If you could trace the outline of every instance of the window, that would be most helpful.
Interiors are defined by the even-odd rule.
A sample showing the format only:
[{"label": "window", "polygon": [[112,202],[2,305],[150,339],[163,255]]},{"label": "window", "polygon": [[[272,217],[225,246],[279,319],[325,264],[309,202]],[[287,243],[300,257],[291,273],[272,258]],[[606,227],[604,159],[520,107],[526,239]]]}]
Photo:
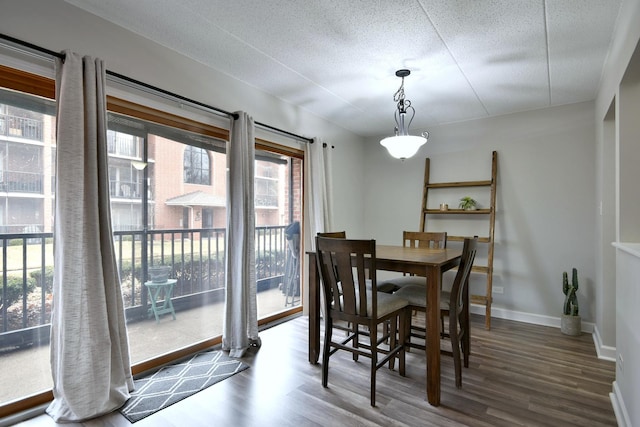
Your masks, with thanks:
[{"label": "window", "polygon": [[[163,364],[173,352],[192,351],[219,343],[223,323],[226,220],[226,148],[228,131],[168,113],[108,97],[108,168],[114,245],[123,294],[133,372],[151,368],[160,354]],[[53,269],[53,231],[56,181],[55,108],[53,81],[17,72],[1,82],[35,79],[36,83],[24,86],[48,89],[43,93],[26,94],[15,88],[0,88],[0,246],[5,248],[4,270],[0,272],[0,378],[19,387],[0,389],[0,407],[7,402],[40,403],[40,398],[23,398],[51,388],[51,378],[48,345]],[[301,310],[300,255],[299,241],[285,231],[302,220],[302,151],[260,141],[256,145],[256,275],[258,290],[258,317],[262,323]],[[172,316],[166,316],[157,324],[149,315],[150,302],[145,285],[149,265],[172,265],[171,278],[177,279],[173,297],[177,320],[188,333],[176,336]],[[18,364],[3,363],[5,356],[21,360]],[[0,79],[7,69],[0,67]],[[23,369],[8,369],[19,365]]]},{"label": "window", "polygon": [[[2,87],[0,91],[0,245],[3,249],[0,259],[3,269],[0,273],[0,371],[5,383],[20,384],[20,387],[5,387],[0,390],[0,404],[45,390],[52,385],[49,359],[37,357],[48,352],[48,335],[46,328],[51,316],[51,289],[53,257],[52,229],[53,225],[55,159],[55,102],[38,92],[34,95]],[[13,355],[22,355],[24,362],[15,365],[5,360]],[[26,77],[11,75],[8,80],[17,81]],[[4,70],[0,70],[1,77],[8,77]],[[29,79],[29,87],[38,86]]]},{"label": "window", "polygon": [[210,172],[210,160],[206,150],[192,146],[186,146],[184,153],[184,182],[194,184],[207,185],[211,185]]}]

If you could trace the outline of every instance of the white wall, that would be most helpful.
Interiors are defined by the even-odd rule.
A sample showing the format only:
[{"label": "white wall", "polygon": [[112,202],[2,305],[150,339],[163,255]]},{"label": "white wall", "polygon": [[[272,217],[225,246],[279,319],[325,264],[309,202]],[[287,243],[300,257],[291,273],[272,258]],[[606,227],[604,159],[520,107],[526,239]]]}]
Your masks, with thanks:
[{"label": "white wall", "polygon": [[636,244],[630,252],[628,246],[624,249],[618,249],[616,255],[616,268],[618,285],[616,296],[616,310],[620,313],[617,320],[617,344],[616,351],[618,355],[613,401],[620,426],[637,426],[640,421],[640,405],[638,405],[638,397],[640,393],[640,330],[638,326],[640,322],[640,316],[637,305],[640,300],[640,281],[638,277],[640,270],[640,245]]},{"label": "white wall", "polygon": [[[615,266],[611,251],[610,241],[621,239],[615,235],[621,227],[621,218],[625,223],[623,228],[629,236],[635,235],[640,222],[636,213],[621,210],[620,189],[625,189],[637,200],[637,184],[640,177],[637,166],[637,153],[634,163],[620,157],[620,143],[627,152],[636,153],[640,138],[637,122],[640,100],[637,89],[640,63],[640,0],[624,0],[597,97],[595,111],[599,153],[598,164],[601,170],[599,177],[597,198],[601,201],[611,201],[611,181],[616,183],[615,212],[605,211],[600,224],[596,256],[599,263],[597,276],[601,284],[603,298],[599,298],[601,315],[597,319],[596,327],[602,334],[602,343],[614,347],[614,356],[617,360],[616,377],[612,398],[619,425],[624,426],[640,425],[640,411],[637,402],[640,395],[640,337],[637,332],[640,321],[640,312],[637,308],[640,285],[637,279],[640,275],[640,259],[640,251],[626,251],[618,248],[615,253]],[[628,80],[626,89],[630,92],[621,97],[620,85],[625,75]],[[628,95],[636,93],[635,100],[628,100]],[[611,339],[610,330],[615,330],[615,339]],[[622,163],[624,171],[619,170]],[[615,230],[611,232],[612,223]]]},{"label": "white wall", "polygon": [[[429,141],[414,158],[402,162],[391,158],[375,139],[368,141],[365,153],[366,210],[365,219],[366,231],[373,237],[385,243],[400,243],[402,230],[419,230],[425,156],[431,158],[431,182],[445,182],[490,179],[491,151],[498,151],[497,204],[493,285],[504,287],[504,295],[494,295],[494,309],[521,313],[523,318],[534,316],[541,323],[558,324],[564,296],[561,289],[562,272],[577,267],[580,281],[579,301],[583,318],[588,323],[595,319],[594,240],[596,204],[594,198],[596,145],[593,102],[570,105],[431,128]],[[477,276],[472,286],[473,293],[483,293],[484,280]],[[459,196],[439,196],[452,207],[456,207]],[[478,200],[486,205],[488,198]]]}]

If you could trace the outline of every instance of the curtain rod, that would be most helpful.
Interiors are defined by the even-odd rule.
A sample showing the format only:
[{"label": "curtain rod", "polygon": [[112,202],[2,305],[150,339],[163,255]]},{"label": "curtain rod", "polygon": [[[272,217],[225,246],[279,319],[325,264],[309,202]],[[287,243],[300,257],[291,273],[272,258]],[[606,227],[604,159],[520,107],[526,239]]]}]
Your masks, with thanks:
[{"label": "curtain rod", "polygon": [[[126,76],[109,70],[105,70],[107,75],[123,80],[157,92],[213,111],[238,119],[238,115],[183,96],[157,87]],[[10,42],[50,56],[59,58],[64,60],[65,55],[31,43],[0,33],[0,38],[4,39]],[[255,125],[259,126],[268,130],[274,131],[309,143],[313,143],[313,138],[304,137],[254,120]]]}]

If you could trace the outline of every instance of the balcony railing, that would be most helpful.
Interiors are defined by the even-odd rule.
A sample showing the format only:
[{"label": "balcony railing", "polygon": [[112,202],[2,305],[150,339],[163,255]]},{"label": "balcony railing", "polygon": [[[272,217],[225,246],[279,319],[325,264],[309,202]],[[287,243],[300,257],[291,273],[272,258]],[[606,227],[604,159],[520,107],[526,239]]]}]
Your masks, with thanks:
[{"label": "balcony railing", "polygon": [[113,198],[136,199],[141,199],[142,190],[143,186],[141,182],[125,181],[110,181],[110,196]]},{"label": "balcony railing", "polygon": [[0,192],[9,192],[32,193],[43,194],[43,173],[37,173],[3,170],[5,171],[0,171]]},{"label": "balcony railing", "polygon": [[28,139],[38,141],[43,141],[43,121],[41,120],[32,119],[10,115],[4,114],[0,114],[0,136],[8,136]]},{"label": "balcony railing", "polygon": [[[176,311],[184,310],[224,300],[225,274],[225,243],[226,229],[222,228],[205,229],[181,229],[145,231],[114,231],[115,251],[120,274],[127,322],[147,319],[149,306],[146,287],[142,285],[147,279],[147,268],[152,265],[164,264],[173,266],[169,278],[177,279],[172,301]],[[0,234],[0,242],[2,273],[0,280],[0,352],[9,349],[48,342],[51,311],[51,295],[53,280],[53,233],[17,233],[13,234]],[[256,274],[259,291],[273,288],[283,281],[286,255],[288,250],[284,226],[256,227]]]},{"label": "balcony railing", "polygon": [[113,132],[108,132],[107,139],[107,149],[109,154],[122,155],[120,156],[137,157],[138,155],[138,139],[130,135]]}]

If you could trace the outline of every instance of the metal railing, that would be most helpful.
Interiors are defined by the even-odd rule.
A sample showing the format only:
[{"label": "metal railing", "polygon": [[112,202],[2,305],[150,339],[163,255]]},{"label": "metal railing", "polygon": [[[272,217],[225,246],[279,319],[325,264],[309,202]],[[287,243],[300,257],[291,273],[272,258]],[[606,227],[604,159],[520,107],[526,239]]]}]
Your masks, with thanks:
[{"label": "metal railing", "polygon": [[43,173],[37,173],[5,170],[0,172],[0,192],[11,192],[32,193],[43,194]]},{"label": "metal railing", "polygon": [[0,136],[7,136],[23,138],[38,141],[43,141],[43,120],[39,120],[21,117],[5,114],[0,114]]},{"label": "metal railing", "polygon": [[122,181],[110,180],[109,184],[110,192],[110,196],[113,198],[140,199],[141,197],[143,186],[142,182],[128,181]]},{"label": "metal railing", "polygon": [[[146,286],[148,266],[161,264],[173,266],[169,277],[177,279],[172,300],[174,307],[178,311],[224,300],[225,274],[225,246],[226,228],[210,228],[206,229],[179,229],[143,231],[117,231],[113,234],[117,262],[119,270],[127,320],[134,321],[148,318],[149,305]],[[0,351],[48,341],[51,311],[53,276],[53,233],[17,233],[13,234],[0,234],[0,245],[2,272],[0,279]],[[259,291],[277,286],[283,279],[287,249],[285,226],[256,227],[256,275]]]}]

